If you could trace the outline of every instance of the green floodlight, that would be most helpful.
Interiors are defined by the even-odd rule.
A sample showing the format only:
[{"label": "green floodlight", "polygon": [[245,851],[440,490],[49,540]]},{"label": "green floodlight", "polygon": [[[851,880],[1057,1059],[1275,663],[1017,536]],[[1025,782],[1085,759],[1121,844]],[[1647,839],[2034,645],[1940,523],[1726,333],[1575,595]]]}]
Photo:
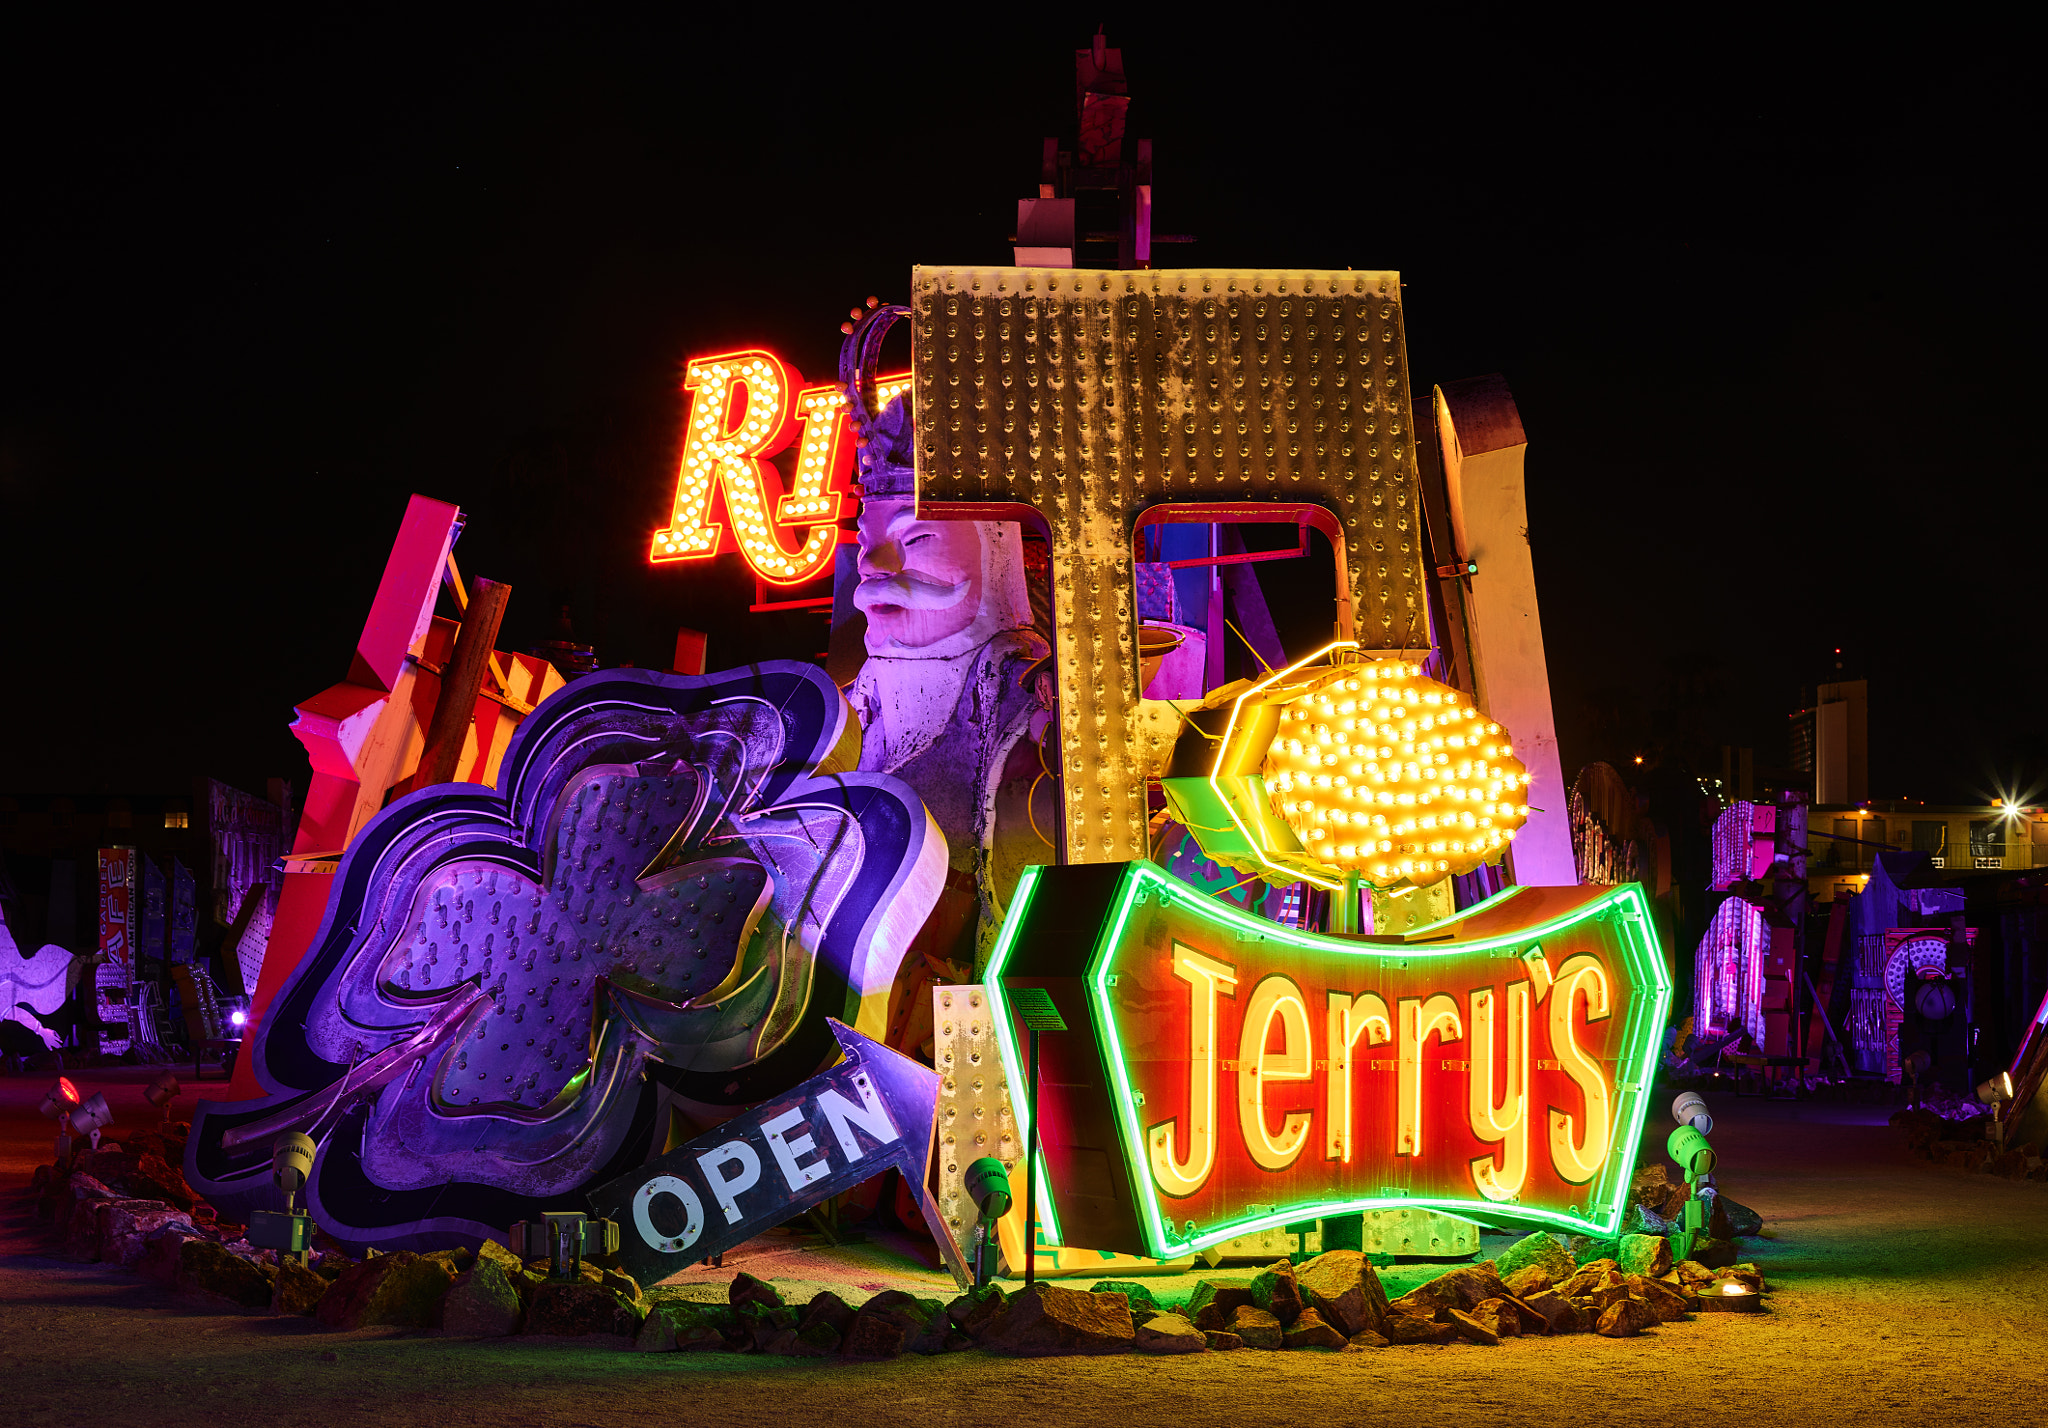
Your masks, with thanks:
[{"label": "green floodlight", "polygon": [[993,1157],[983,1157],[969,1164],[964,1179],[965,1191],[978,1209],[975,1245],[975,1282],[977,1287],[988,1282],[991,1267],[988,1262],[987,1249],[994,1224],[1011,1209],[1012,1195],[1006,1171],[1001,1161]]},{"label": "green floodlight", "polygon": [[1673,1131],[1667,1141],[1667,1152],[1684,1170],[1688,1182],[1695,1186],[1713,1172],[1716,1162],[1716,1155],[1705,1136],[1690,1123]]}]

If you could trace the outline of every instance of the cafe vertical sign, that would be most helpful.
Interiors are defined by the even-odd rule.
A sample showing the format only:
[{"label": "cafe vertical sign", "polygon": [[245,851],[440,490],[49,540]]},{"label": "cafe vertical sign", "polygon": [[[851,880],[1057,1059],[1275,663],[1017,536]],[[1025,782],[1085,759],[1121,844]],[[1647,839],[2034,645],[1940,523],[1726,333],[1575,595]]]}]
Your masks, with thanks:
[{"label": "cafe vertical sign", "polygon": [[1040,1131],[1055,1210],[1068,1242],[1171,1258],[1276,1224],[1373,1208],[1423,1206],[1564,1231],[1612,1235],[1622,1215],[1672,987],[1640,887],[1519,888],[1407,940],[1324,936],[1253,918],[1142,862],[1032,870],[1020,887],[990,970],[1014,1085],[1022,1083],[1006,992],[1025,985],[1050,990],[1072,1032],[1045,1038]]}]

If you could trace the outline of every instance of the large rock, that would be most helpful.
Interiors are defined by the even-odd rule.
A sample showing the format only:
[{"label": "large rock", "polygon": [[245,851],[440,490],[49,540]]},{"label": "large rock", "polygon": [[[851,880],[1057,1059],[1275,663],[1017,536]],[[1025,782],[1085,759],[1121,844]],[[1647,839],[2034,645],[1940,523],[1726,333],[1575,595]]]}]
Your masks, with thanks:
[{"label": "large rock", "polygon": [[1135,1340],[1135,1327],[1126,1301],[1118,1294],[1096,1294],[1066,1289],[1040,1281],[1013,1296],[984,1332],[980,1344],[992,1352],[1021,1356],[1117,1353],[1129,1349]]},{"label": "large rock", "polygon": [[525,1334],[570,1337],[615,1335],[637,1340],[643,1316],[641,1308],[608,1286],[580,1281],[545,1283],[536,1290],[526,1313]]},{"label": "large rock", "polygon": [[487,1239],[480,1244],[477,1253],[479,1261],[488,1260],[496,1263],[508,1277],[525,1269],[524,1262],[506,1246],[494,1240]]},{"label": "large rock", "polygon": [[1334,1249],[1307,1261],[1295,1269],[1295,1279],[1308,1305],[1318,1311],[1321,1318],[1348,1338],[1366,1331],[1380,1332],[1388,1313],[1388,1299],[1372,1265],[1362,1251]]},{"label": "large rock", "polygon": [[1347,1336],[1323,1317],[1322,1313],[1311,1304],[1303,1308],[1283,1335],[1282,1344],[1287,1349],[1318,1349],[1336,1351],[1345,1347]]},{"label": "large rock", "polygon": [[1656,1276],[1670,1272],[1673,1266],[1670,1240],[1660,1235],[1631,1234],[1621,1237],[1619,1253],[1616,1257],[1622,1273],[1631,1275]]},{"label": "large rock", "polygon": [[1236,1334],[1227,1330],[1202,1330],[1208,1348],[1212,1351],[1225,1351],[1241,1349],[1245,1347],[1241,1338]]},{"label": "large rock", "polygon": [[1505,1276],[1503,1282],[1510,1293],[1524,1299],[1554,1287],[1554,1281],[1549,1271],[1541,1266],[1530,1265]]},{"label": "large rock", "polygon": [[1251,1284],[1253,1304],[1275,1316],[1283,1325],[1293,1322],[1305,1305],[1294,1267],[1289,1261],[1282,1260],[1255,1276]]},{"label": "large rock", "polygon": [[743,1305],[752,1303],[771,1308],[784,1307],[784,1300],[772,1285],[742,1270],[736,1275],[728,1289],[728,1302],[736,1309]]},{"label": "large rock", "polygon": [[1226,1330],[1239,1306],[1254,1303],[1251,1286],[1241,1283],[1225,1283],[1203,1280],[1198,1282],[1183,1312],[1199,1327],[1208,1330]]},{"label": "large rock", "polygon": [[299,1263],[295,1256],[281,1256],[275,1272],[272,1305],[274,1312],[285,1315],[312,1316],[330,1283],[314,1270]]},{"label": "large rock", "polygon": [[1181,1354],[1206,1352],[1209,1347],[1205,1331],[1197,1328],[1184,1316],[1173,1313],[1158,1313],[1136,1327],[1134,1345],[1141,1352],[1157,1354]]},{"label": "large rock", "polygon": [[456,1275],[441,1302],[441,1328],[448,1333],[478,1337],[502,1337],[517,1333],[523,1316],[523,1302],[497,1259],[480,1255],[472,1268]]},{"label": "large rock", "polygon": [[1502,1339],[1496,1321],[1480,1318],[1476,1306],[1474,1312],[1453,1308],[1446,1310],[1449,1322],[1456,1330],[1459,1336],[1472,1344],[1484,1346],[1498,1346]]},{"label": "large rock", "polygon": [[74,1210],[67,1245],[67,1255],[82,1262],[92,1262],[105,1258],[103,1245],[109,1215],[118,1210],[134,1214],[144,1214],[169,1208],[160,1200],[135,1198],[114,1198],[101,1200],[80,1200]]},{"label": "large rock", "polygon": [[[886,1290],[871,1297],[856,1312],[843,1337],[840,1352],[850,1358],[875,1359],[893,1357],[916,1348],[922,1352],[934,1352],[952,1326],[937,1301],[920,1299],[900,1290]],[[921,1344],[935,1316],[944,1321],[930,1345]]]},{"label": "large rock", "polygon": [[1091,1293],[1124,1293],[1128,1307],[1134,1312],[1142,1310],[1156,1310],[1158,1306],[1149,1287],[1139,1282],[1129,1281],[1104,1280],[1091,1285]]},{"label": "large rock", "polygon": [[1601,1314],[1595,1331],[1605,1337],[1631,1337],[1652,1326],[1657,1322],[1655,1312],[1640,1299],[1624,1298],[1609,1305]]},{"label": "large rock", "polygon": [[641,1351],[718,1351],[727,1348],[728,1339],[740,1333],[736,1312],[728,1305],[665,1299],[651,1306],[634,1347]]},{"label": "large rock", "polygon": [[[835,1335],[843,1336],[856,1314],[856,1309],[834,1291],[820,1291],[804,1307],[800,1328],[822,1323],[831,1328]],[[996,1286],[991,1286],[999,1297],[1001,1292]]]},{"label": "large rock", "polygon": [[182,1293],[217,1303],[225,1303],[247,1308],[261,1308],[269,1305],[273,1296],[270,1281],[258,1266],[229,1252],[224,1246],[205,1239],[188,1239],[181,1244],[173,1286]]},{"label": "large rock", "polygon": [[372,1325],[424,1328],[433,1326],[440,1318],[440,1304],[455,1278],[446,1263],[405,1251],[377,1255],[345,1268],[320,1301],[316,1317],[329,1328],[349,1330]]},{"label": "large rock", "polygon": [[1236,1334],[1246,1348],[1276,1350],[1280,1348],[1284,1337],[1284,1326],[1276,1315],[1253,1304],[1245,1304],[1236,1309],[1229,1330]]},{"label": "large rock", "polygon": [[204,1233],[189,1223],[170,1221],[145,1235],[142,1255],[135,1265],[136,1272],[146,1279],[168,1288],[175,1285],[183,1245],[189,1240],[206,1239]]},{"label": "large rock", "polygon": [[1535,1267],[1545,1270],[1552,1284],[1569,1278],[1575,1267],[1571,1253],[1559,1239],[1549,1233],[1538,1231],[1525,1236],[1504,1250],[1493,1263],[1496,1274],[1505,1282],[1524,1269]]},{"label": "large rock", "polygon": [[100,1259],[134,1271],[145,1254],[149,1235],[169,1224],[191,1225],[189,1212],[171,1209],[158,1202],[140,1202],[156,1208],[131,1208],[136,1202],[107,1202],[100,1226]]},{"label": "large rock", "polygon": [[1457,1268],[1416,1288],[1392,1303],[1391,1308],[1424,1313],[1433,1319],[1452,1308],[1468,1311],[1484,1300],[1501,1296],[1507,1292],[1494,1263],[1482,1262],[1474,1265]]},{"label": "large rock", "polygon": [[1433,1310],[1403,1309],[1397,1306],[1389,1315],[1385,1332],[1390,1342],[1397,1345],[1414,1344],[1447,1344],[1458,1336],[1458,1327],[1449,1322],[1437,1322]]},{"label": "large rock", "polygon": [[998,1285],[992,1283],[973,1288],[955,1299],[947,1307],[948,1319],[961,1333],[978,1340],[1004,1308],[1007,1301],[1003,1289]]},{"label": "large rock", "polygon": [[1762,1232],[1763,1222],[1760,1213],[1731,1199],[1724,1194],[1717,1194],[1714,1198],[1713,1206],[1708,1225],[1709,1234],[1716,1239],[1731,1239],[1757,1236]]},{"label": "large rock", "polygon": [[1543,1318],[1550,1334],[1584,1332],[1592,1327],[1592,1322],[1579,1307],[1557,1290],[1552,1289],[1538,1292],[1523,1299],[1524,1303]]},{"label": "large rock", "polygon": [[1656,1278],[1632,1275],[1627,1278],[1631,1296],[1640,1299],[1649,1306],[1659,1323],[1677,1322],[1685,1319],[1688,1311],[1686,1296],[1678,1289]]}]

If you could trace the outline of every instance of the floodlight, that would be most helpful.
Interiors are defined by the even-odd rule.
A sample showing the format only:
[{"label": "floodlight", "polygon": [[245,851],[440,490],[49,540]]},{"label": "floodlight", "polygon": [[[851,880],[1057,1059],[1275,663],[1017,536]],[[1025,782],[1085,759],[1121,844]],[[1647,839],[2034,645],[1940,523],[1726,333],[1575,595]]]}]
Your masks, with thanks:
[{"label": "floodlight", "polygon": [[508,1237],[512,1251],[522,1259],[549,1258],[551,1279],[570,1280],[577,1278],[583,1257],[617,1253],[620,1242],[620,1230],[616,1221],[590,1218],[581,1211],[544,1212],[541,1221],[518,1222],[511,1226]]},{"label": "floodlight", "polygon": [[1996,1106],[2010,1101],[2013,1097],[2013,1084],[2010,1072],[2000,1072],[1976,1086],[1975,1093],[1979,1101],[1985,1105]]},{"label": "floodlight", "polygon": [[81,1097],[75,1085],[66,1078],[61,1076],[46,1094],[40,1105],[41,1115],[51,1119],[61,1119],[79,1107]]},{"label": "floodlight", "polygon": [[229,1020],[235,1028],[239,1029],[245,1026],[248,1017],[244,1011],[238,1009],[231,1012]]},{"label": "floodlight", "polygon": [[1690,1126],[1704,1135],[1711,1133],[1713,1123],[1705,1102],[1696,1092],[1688,1091],[1680,1094],[1673,1102],[1671,1112],[1673,1119],[1681,1126]]},{"label": "floodlight", "polygon": [[1715,1153],[1702,1133],[1692,1125],[1682,1125],[1670,1135],[1667,1141],[1667,1150],[1671,1158],[1683,1168],[1688,1180],[1696,1183],[1712,1173],[1716,1163]]},{"label": "floodlight", "polygon": [[993,1157],[983,1157],[969,1164],[964,1182],[966,1191],[976,1204],[979,1214],[976,1230],[975,1255],[975,1281],[978,1286],[988,1281],[988,1268],[986,1251],[991,1228],[1011,1207],[1012,1198],[1006,1170],[1001,1161]]},{"label": "floodlight", "polygon": [[291,1206],[298,1191],[307,1183],[317,1150],[317,1144],[304,1133],[292,1132],[279,1136],[274,1143],[272,1165],[274,1185],[285,1195],[287,1207]]},{"label": "floodlight", "polygon": [[145,1089],[144,1095],[149,1104],[160,1109],[165,1109],[181,1093],[181,1084],[174,1072],[166,1069]]}]

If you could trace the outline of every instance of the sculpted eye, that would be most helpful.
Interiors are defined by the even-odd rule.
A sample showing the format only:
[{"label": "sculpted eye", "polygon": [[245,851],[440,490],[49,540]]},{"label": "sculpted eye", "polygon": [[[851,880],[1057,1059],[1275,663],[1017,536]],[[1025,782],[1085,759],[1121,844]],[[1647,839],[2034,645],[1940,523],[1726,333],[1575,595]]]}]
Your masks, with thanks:
[{"label": "sculpted eye", "polygon": [[924,541],[936,538],[937,532],[925,531],[911,535],[904,540],[903,545],[907,548],[914,546]]}]

